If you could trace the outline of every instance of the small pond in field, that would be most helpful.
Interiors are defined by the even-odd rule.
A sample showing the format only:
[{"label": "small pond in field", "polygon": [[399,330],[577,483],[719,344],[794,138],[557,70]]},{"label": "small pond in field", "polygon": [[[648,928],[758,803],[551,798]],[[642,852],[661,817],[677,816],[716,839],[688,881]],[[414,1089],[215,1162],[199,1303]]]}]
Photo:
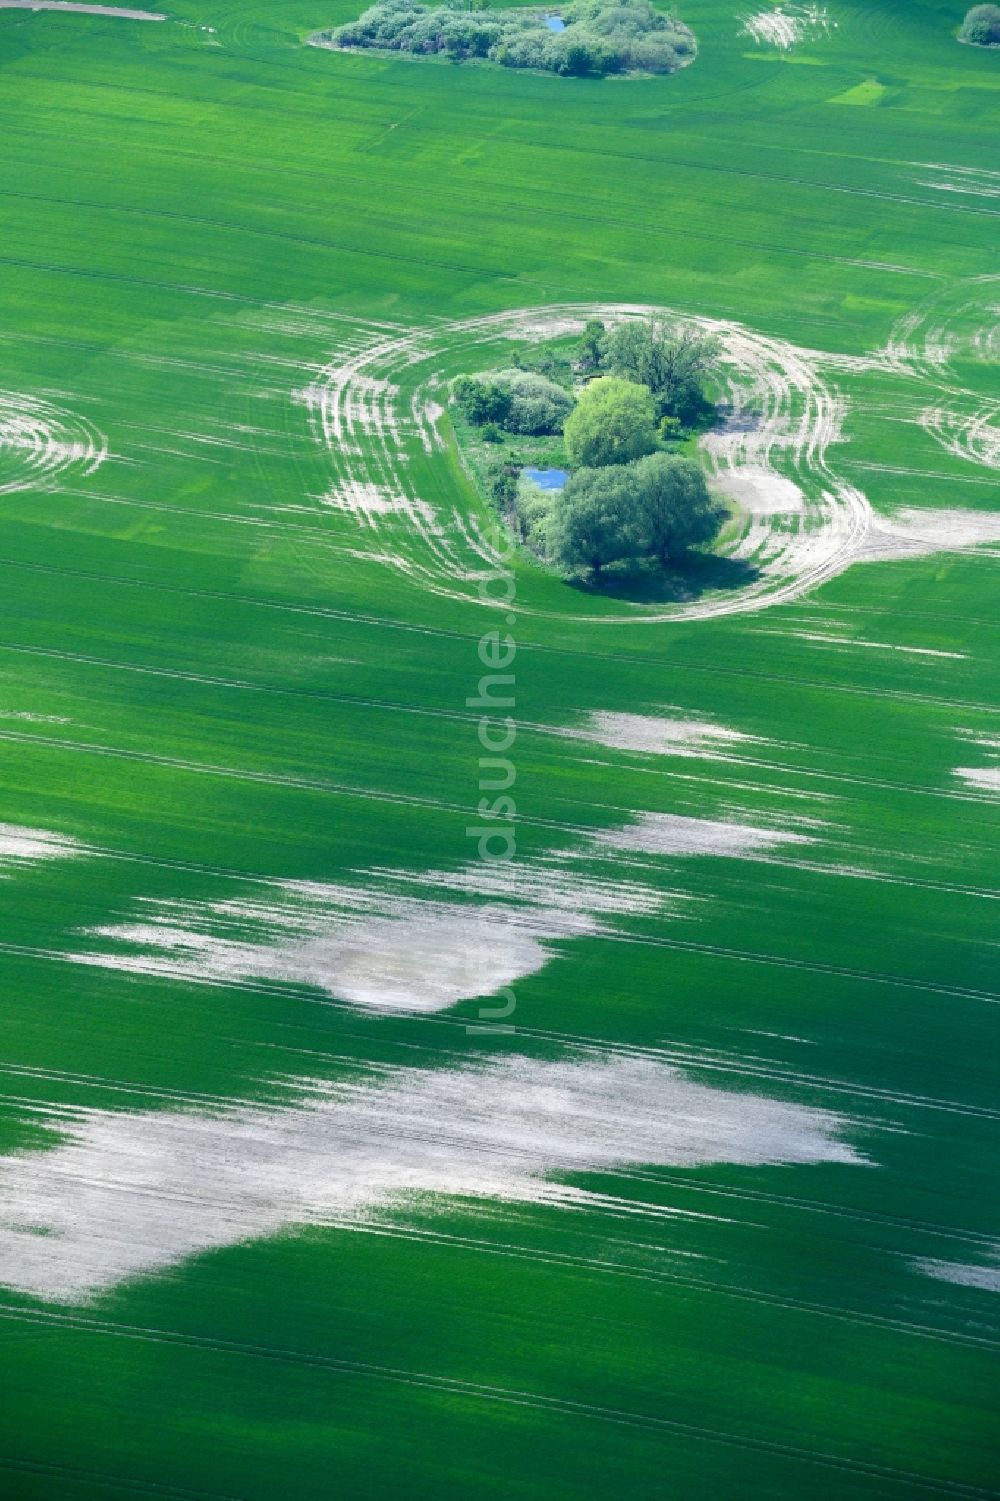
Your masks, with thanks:
[{"label": "small pond in field", "polygon": [[553,32],[562,32],[565,28],[565,23],[561,17],[556,15],[549,15],[544,18],[546,26]]},{"label": "small pond in field", "polygon": [[525,467],[522,472],[526,478],[544,490],[556,490],[564,487],[569,476],[567,471],[558,468],[540,469],[529,467]]}]

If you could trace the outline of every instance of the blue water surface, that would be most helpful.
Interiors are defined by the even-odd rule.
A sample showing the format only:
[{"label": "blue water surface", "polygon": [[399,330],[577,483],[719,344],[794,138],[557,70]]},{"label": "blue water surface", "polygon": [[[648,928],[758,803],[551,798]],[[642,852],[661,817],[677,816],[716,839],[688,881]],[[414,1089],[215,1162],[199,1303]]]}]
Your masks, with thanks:
[{"label": "blue water surface", "polygon": [[526,467],[523,471],[525,477],[544,490],[555,490],[563,488],[569,476],[567,471],[555,468],[541,470],[533,467]]},{"label": "blue water surface", "polygon": [[565,23],[561,17],[556,15],[545,16],[545,22],[548,28],[554,32],[562,32],[565,28]]}]

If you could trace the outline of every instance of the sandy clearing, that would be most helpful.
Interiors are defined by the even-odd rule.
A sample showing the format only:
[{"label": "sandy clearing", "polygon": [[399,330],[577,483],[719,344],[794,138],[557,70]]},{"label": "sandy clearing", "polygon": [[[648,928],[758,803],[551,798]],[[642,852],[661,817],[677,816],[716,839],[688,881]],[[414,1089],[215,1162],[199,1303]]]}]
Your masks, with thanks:
[{"label": "sandy clearing", "polygon": [[323,504],[364,518],[374,527],[379,517],[397,515],[420,519],[428,525],[433,525],[435,518],[434,508],[422,501],[402,495],[393,495],[383,492],[377,485],[354,482],[326,492],[321,498]]},{"label": "sandy clearing", "polygon": [[858,551],[857,561],[885,561],[925,556],[944,551],[961,551],[1000,542],[1000,511],[980,512],[971,510],[903,508],[890,515],[878,517],[872,526],[863,548]]},{"label": "sandy clearing", "polygon": [[996,1263],[992,1265],[963,1264],[928,1258],[913,1259],[910,1264],[915,1271],[934,1278],[963,1286],[976,1288],[992,1292],[1000,1292],[1000,1251]]},{"label": "sandy clearing", "polygon": [[915,163],[915,165],[938,175],[933,180],[916,179],[919,185],[933,189],[989,198],[1000,197],[1000,172],[987,169],[949,164]]},{"label": "sandy clearing", "polygon": [[760,827],[727,821],[709,820],[673,814],[646,813],[639,816],[638,822],[623,829],[604,832],[594,836],[596,843],[618,850],[640,852],[658,855],[710,855],[745,859],[767,854],[777,847],[793,844],[799,845],[813,843],[811,836],[791,831]]},{"label": "sandy clearing", "polygon": [[100,940],[100,946],[70,953],[72,962],[125,972],[225,985],[261,980],[316,987],[338,1000],[373,1011],[435,1012],[465,1000],[491,995],[542,969],[555,954],[552,941],[611,932],[604,919],[678,912],[686,899],[610,873],[606,878],[582,867],[593,858],[592,844],[583,838],[580,850],[558,850],[530,861],[477,861],[454,870],[418,872],[383,867],[359,874],[354,885],[292,881],[262,883],[254,896],[205,902],[141,900],[137,919],[85,929],[85,937]]},{"label": "sandy clearing", "polygon": [[75,856],[84,848],[78,841],[70,837],[39,829],[9,824],[0,824],[0,873],[12,864]]},{"label": "sandy clearing", "polygon": [[791,48],[799,39],[802,31],[801,23],[794,17],[779,10],[761,12],[747,19],[743,32],[759,43],[769,43],[783,49]]},{"label": "sandy clearing", "polygon": [[0,710],[0,720],[65,725],[73,722],[70,718],[63,716],[38,714],[28,711]]},{"label": "sandy clearing", "polygon": [[[800,515],[804,509],[804,497],[798,486],[776,471],[748,465],[731,470],[717,469],[713,476],[712,488],[723,494],[752,516]],[[718,460],[724,448],[717,434],[711,434],[703,441],[702,448]]]},{"label": "sandy clearing", "polygon": [[[76,962],[127,972],[228,983],[260,979],[313,986],[340,1000],[374,1011],[435,1012],[463,1000],[492,994],[541,969],[552,955],[542,940],[597,930],[588,919],[521,920],[508,909],[488,905],[466,910],[413,900],[398,903],[405,915],[351,918],[331,908],[307,924],[294,912],[277,905],[258,914],[266,933],[262,942],[228,936],[221,904],[189,912],[187,926],[166,920],[108,925],[91,930],[92,936],[112,941],[116,950],[73,954]],[[121,952],[120,946],[141,952]]]},{"label": "sandy clearing", "polygon": [[98,4],[76,3],[76,0],[0,0],[0,9],[24,9],[34,11],[45,11],[81,13],[135,20],[154,21],[164,21],[168,18],[165,14],[127,8],[103,6]]},{"label": "sandy clearing", "polygon": [[83,1302],[130,1280],[155,1274],[198,1254],[310,1225],[342,1226],[369,1223],[390,1209],[398,1216],[416,1194],[599,1209],[602,1197],[547,1181],[553,1176],[643,1163],[684,1167],[723,1162],[745,1165],[864,1161],[841,1137],[849,1122],[834,1113],[698,1084],[662,1063],[632,1057],[561,1063],[496,1058],[474,1067],[435,1070],[399,1069],[354,1084],[296,1080],[301,1102],[282,1108],[222,1108],[210,1113],[73,1110],[57,1123],[62,1139],[53,1149],[0,1157],[0,1278],[9,1288],[50,1301]]},{"label": "sandy clearing", "polygon": [[786,10],[779,6],[774,9],[759,12],[747,18],[742,33],[750,36],[760,44],[769,44],[784,50],[791,48],[804,37],[807,31],[818,29],[826,30],[830,24],[826,10],[816,6],[792,7]]},{"label": "sandy clearing", "polygon": [[610,748],[659,755],[716,758],[726,749],[740,743],[753,742],[753,737],[704,720],[654,716],[604,711],[590,712],[584,725],[578,728],[559,728],[554,732],[563,737],[598,743]]},{"label": "sandy clearing", "polygon": [[1000,767],[986,767],[984,768],[956,768],[954,773],[968,784],[981,790],[1000,793]]}]

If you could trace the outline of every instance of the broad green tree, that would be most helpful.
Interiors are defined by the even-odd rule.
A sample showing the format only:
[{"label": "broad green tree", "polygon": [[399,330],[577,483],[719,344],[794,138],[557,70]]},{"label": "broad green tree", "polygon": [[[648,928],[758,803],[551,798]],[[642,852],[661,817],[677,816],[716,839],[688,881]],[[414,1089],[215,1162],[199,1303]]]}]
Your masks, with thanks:
[{"label": "broad green tree", "polygon": [[610,465],[622,465],[656,449],[655,419],[656,415],[651,393],[642,385],[614,377],[602,377],[586,386],[564,424],[565,446],[573,468],[594,468]]},{"label": "broad green tree", "polygon": [[679,561],[687,550],[710,541],[719,533],[726,511],[710,494],[703,471],[695,462],[687,458],[657,452],[629,466],[632,498],[636,511],[636,525],[643,552],[653,556],[664,566]]},{"label": "broad green tree", "polygon": [[556,498],[546,527],[549,551],[554,560],[568,567],[588,567],[597,577],[608,563],[647,557],[664,566],[680,563],[689,549],[711,541],[719,532],[726,510],[710,495],[702,469],[690,459],[656,452],[630,464],[579,469]]},{"label": "broad green tree", "polygon": [[657,318],[620,322],[605,339],[604,356],[606,366],[613,374],[648,387],[654,396],[660,415],[672,415],[688,421],[704,402],[703,383],[718,352],[718,341],[691,329],[672,329]]},{"label": "broad green tree", "polygon": [[558,563],[571,568],[587,567],[598,578],[606,565],[637,556],[641,545],[636,526],[636,518],[627,466],[615,466],[607,469],[580,469],[556,496],[547,528],[549,555]]}]

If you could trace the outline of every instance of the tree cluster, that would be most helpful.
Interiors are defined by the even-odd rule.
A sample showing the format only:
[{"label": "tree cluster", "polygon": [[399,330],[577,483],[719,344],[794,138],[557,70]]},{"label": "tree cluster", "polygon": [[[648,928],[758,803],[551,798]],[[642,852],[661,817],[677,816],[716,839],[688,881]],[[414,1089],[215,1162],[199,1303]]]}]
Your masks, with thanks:
[{"label": "tree cluster", "polygon": [[718,353],[718,340],[690,329],[674,328],[655,318],[621,322],[609,332],[596,319],[587,324],[577,350],[577,367],[582,373],[605,372],[647,388],[651,392],[659,419],[668,418],[681,425],[692,423],[708,406],[704,391],[704,382]]},{"label": "tree cluster", "polygon": [[492,424],[509,432],[527,435],[555,434],[562,430],[564,422],[573,407],[573,397],[558,384],[535,372],[514,368],[476,377],[464,377],[455,382],[453,392],[455,399],[469,420],[477,426]]},{"label": "tree cluster", "polygon": [[981,4],[971,8],[966,15],[959,34],[961,40],[977,45],[986,46],[1000,45],[1000,6],[993,4]]},{"label": "tree cluster", "polygon": [[[693,460],[663,451],[663,440],[680,433],[682,420],[710,409],[702,384],[718,351],[716,340],[651,319],[620,323],[609,331],[598,319],[587,323],[571,364],[586,380],[575,401],[566,388],[539,372],[540,365],[567,379],[571,367],[564,352],[539,350],[515,359],[515,367],[456,380],[452,396],[468,418],[489,436],[489,428],[525,435],[561,434],[572,473],[562,491],[545,491],[520,474],[523,462],[508,451],[491,466],[487,479],[493,502],[527,544],[568,570],[587,568],[597,577],[608,564],[643,560],[666,566],[681,563],[689,549],[709,542],[719,533],[726,511],[710,494],[702,470]],[[525,368],[528,358],[537,368]]]},{"label": "tree cluster", "polygon": [[710,541],[718,534],[726,511],[712,499],[701,468],[692,460],[659,452],[626,464],[599,469],[583,468],[574,473],[555,499],[547,523],[547,546],[553,560],[569,568],[587,567],[597,578],[609,563],[652,558],[662,566],[679,563],[690,548]]},{"label": "tree cluster", "polygon": [[456,59],[485,58],[510,68],[528,68],[578,76],[633,72],[661,73],[674,71],[694,55],[694,40],[689,30],[674,18],[653,9],[648,0],[576,0],[563,12],[564,30],[554,31],[547,26],[544,12],[525,10],[461,10],[449,4],[430,6],[415,0],[378,0],[356,20],[321,36],[339,46],[403,51],[420,54],[446,54]]},{"label": "tree cluster", "polygon": [[564,444],[575,471],[545,517],[534,519],[533,525],[553,560],[569,568],[588,567],[597,577],[608,563],[654,558],[662,567],[679,562],[690,548],[712,541],[720,529],[726,512],[710,495],[701,469],[691,460],[657,451],[662,438],[671,436],[709,407],[702,385],[718,352],[717,340],[651,319],[622,322],[608,332],[598,320],[588,322],[576,349],[576,369],[590,378],[564,425]]}]

